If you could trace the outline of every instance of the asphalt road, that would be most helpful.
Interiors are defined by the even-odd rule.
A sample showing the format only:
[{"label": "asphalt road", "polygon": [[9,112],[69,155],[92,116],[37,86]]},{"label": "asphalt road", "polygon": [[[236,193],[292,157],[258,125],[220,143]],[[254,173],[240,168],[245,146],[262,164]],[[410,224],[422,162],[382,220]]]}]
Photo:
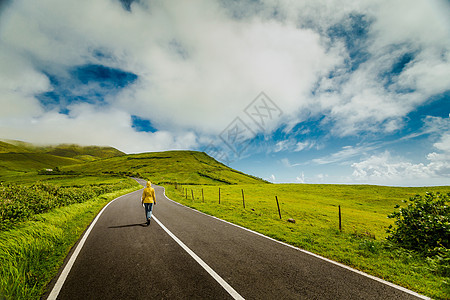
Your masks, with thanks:
[{"label": "asphalt road", "polygon": [[[162,187],[155,187],[158,202],[153,211],[155,218],[149,226],[145,226],[145,214],[140,202],[141,190],[122,197],[111,203],[100,216],[88,236],[57,296],[58,299],[234,299],[304,299],[418,299],[418,295],[408,291],[402,290],[341,266],[238,227],[184,207],[166,198]],[[167,229],[182,243],[183,247],[165,230]],[[235,294],[224,288],[221,282],[230,287]],[[194,254],[197,260],[186,250],[188,247]]]}]

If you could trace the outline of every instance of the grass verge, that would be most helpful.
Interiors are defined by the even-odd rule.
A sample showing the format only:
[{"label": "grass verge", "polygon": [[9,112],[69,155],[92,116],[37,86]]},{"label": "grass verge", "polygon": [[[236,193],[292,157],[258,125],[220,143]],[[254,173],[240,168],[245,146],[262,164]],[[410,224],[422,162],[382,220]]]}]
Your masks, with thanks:
[{"label": "grass verge", "polygon": [[64,207],[55,209],[47,213],[35,215],[28,221],[19,224],[11,230],[0,232],[0,299],[39,299],[45,291],[46,286],[57,273],[69,251],[100,210],[111,200],[140,188],[137,184],[134,187],[102,195],[86,202],[74,204]]},{"label": "grass verge", "polygon": [[[252,185],[231,185],[207,186],[187,185],[177,189],[170,185],[166,185],[166,194],[172,199],[188,206],[287,243],[323,256],[436,299],[448,299],[450,294],[449,278],[440,273],[434,262],[415,253],[395,246],[386,241],[386,228],[393,223],[393,219],[388,219],[387,215],[393,211],[396,204],[402,205],[402,201],[418,193],[422,194],[428,191],[450,192],[450,186],[441,187],[411,188],[372,186],[275,184],[277,185],[256,184]],[[342,210],[342,231],[339,231],[338,205]],[[279,217],[275,196],[278,195],[282,218]],[[287,222],[290,218],[295,219],[295,223]],[[244,190],[245,208],[242,194]],[[221,200],[219,205],[219,187]]]}]

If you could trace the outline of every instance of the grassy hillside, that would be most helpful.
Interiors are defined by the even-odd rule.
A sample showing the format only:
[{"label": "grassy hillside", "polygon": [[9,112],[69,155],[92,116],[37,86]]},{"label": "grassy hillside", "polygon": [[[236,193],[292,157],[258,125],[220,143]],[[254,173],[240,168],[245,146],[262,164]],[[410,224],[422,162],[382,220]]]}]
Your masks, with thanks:
[{"label": "grassy hillside", "polygon": [[53,155],[42,153],[0,153],[0,174],[7,172],[32,172],[40,169],[47,168],[53,168],[57,166],[62,166],[80,163],[81,161],[73,158],[61,157]]},{"label": "grassy hillside", "polygon": [[17,146],[10,143],[5,142],[0,140],[0,153],[5,153],[16,152],[14,153],[23,152],[29,152],[28,150],[22,147]]},{"label": "grassy hillside", "polygon": [[129,155],[100,160],[82,164],[69,166],[62,168],[65,171],[72,171],[85,174],[127,174],[149,179],[156,183],[211,184],[240,184],[266,183],[261,179],[248,175],[230,168],[212,158],[203,152],[189,151],[169,151],[165,152],[158,152]]},{"label": "grassy hillside", "polygon": [[26,173],[32,177],[38,170],[59,168],[64,172],[70,171],[77,174],[86,175],[112,174],[136,176],[149,179],[157,183],[209,184],[242,184],[267,183],[261,179],[254,177],[232,169],[219,162],[202,152],[190,151],[171,151],[126,155],[115,148],[109,147],[67,145],[47,146],[40,146],[18,141],[3,140],[0,144],[0,181],[13,181]]},{"label": "grassy hillside", "polygon": [[17,176],[29,175],[32,176],[39,170],[44,169],[48,169],[87,162],[110,157],[115,157],[124,155],[124,153],[112,147],[85,146],[69,145],[39,146],[19,141],[3,140],[0,143],[0,181],[9,181],[19,179]]},{"label": "grassy hillside", "polygon": [[20,141],[8,140],[0,140],[0,153],[7,153],[11,152],[20,153],[27,152],[38,153],[42,153],[65,157],[76,158],[84,158],[88,156],[93,159],[115,157],[124,155],[126,154],[112,147],[92,146],[82,146],[74,144],[49,145],[45,146],[40,146]]},{"label": "grassy hillside", "polygon": [[46,153],[58,156],[75,158],[82,159],[86,159],[87,157],[94,158],[104,158],[115,157],[124,155],[126,154],[114,148],[110,147],[89,146],[67,145],[59,145],[57,146],[53,146],[42,148]]},{"label": "grassy hillside", "polygon": [[9,148],[13,147],[13,152],[33,152],[39,147],[30,143],[25,142],[16,140],[0,139],[0,142],[6,146],[4,147],[9,147]]}]

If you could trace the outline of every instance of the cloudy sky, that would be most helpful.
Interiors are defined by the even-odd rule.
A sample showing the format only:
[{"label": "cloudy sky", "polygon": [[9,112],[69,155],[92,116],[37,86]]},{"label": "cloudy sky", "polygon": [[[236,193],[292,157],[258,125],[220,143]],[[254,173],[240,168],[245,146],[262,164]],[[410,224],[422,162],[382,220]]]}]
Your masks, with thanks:
[{"label": "cloudy sky", "polygon": [[161,1],[145,0],[39,0],[0,0],[0,138],[46,144],[75,143],[86,145],[110,145],[128,153],[181,149],[204,151],[234,168],[276,182],[321,183],[362,183],[411,186],[450,184],[450,3],[444,0],[298,0],[248,0],[244,1],[222,0]]}]

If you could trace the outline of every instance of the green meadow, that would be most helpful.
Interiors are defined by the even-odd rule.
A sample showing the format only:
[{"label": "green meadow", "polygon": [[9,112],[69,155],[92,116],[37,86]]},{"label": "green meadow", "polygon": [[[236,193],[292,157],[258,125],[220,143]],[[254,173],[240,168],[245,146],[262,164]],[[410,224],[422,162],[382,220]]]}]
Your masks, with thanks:
[{"label": "green meadow", "polygon": [[[437,299],[447,299],[449,295],[449,278],[440,273],[434,262],[415,253],[395,246],[385,240],[387,227],[393,223],[393,219],[388,219],[387,215],[393,212],[395,205],[403,205],[402,201],[416,194],[439,191],[444,194],[450,192],[450,186],[438,187],[393,187],[362,185],[320,185],[298,184],[253,184],[251,185],[222,185],[210,186],[188,185],[168,185],[166,193],[170,198],[188,206],[287,243],[350,266],[354,268]],[[342,231],[339,230],[339,205],[341,209]],[[277,196],[281,214],[280,218],[275,196]],[[288,222],[287,219],[294,219],[295,223]]]}]

